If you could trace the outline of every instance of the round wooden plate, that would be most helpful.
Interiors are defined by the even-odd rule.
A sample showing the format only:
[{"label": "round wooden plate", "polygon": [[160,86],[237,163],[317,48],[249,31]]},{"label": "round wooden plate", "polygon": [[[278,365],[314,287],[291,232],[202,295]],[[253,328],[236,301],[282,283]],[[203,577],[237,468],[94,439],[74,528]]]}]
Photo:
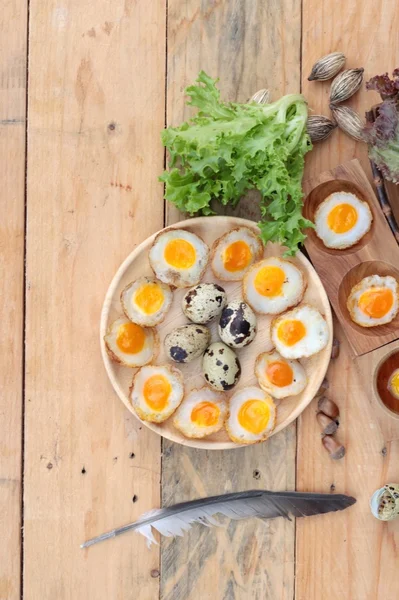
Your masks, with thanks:
[{"label": "round wooden plate", "polygon": [[[277,433],[294,421],[310,402],[316,394],[326,373],[330,358],[332,342],[332,317],[329,302],[323,286],[315,270],[302,253],[298,252],[297,256],[290,260],[304,271],[307,287],[303,301],[311,304],[320,310],[327,320],[330,334],[329,343],[321,352],[309,358],[301,360],[308,376],[308,385],[302,393],[276,402],[278,409],[276,425],[273,434]],[[121,315],[120,293],[126,285],[140,276],[153,275],[148,260],[148,253],[156,233],[141,243],[126,259],[116,273],[107,292],[102,310],[100,328],[101,350],[106,370],[114,389],[127,408],[138,418],[132,408],[129,397],[129,388],[136,370],[122,366],[112,361],[107,354],[103,338],[111,322]],[[234,390],[226,394],[227,398],[237,389],[257,383],[254,373],[254,363],[258,354],[272,349],[269,330],[271,317],[258,315],[258,332],[256,338],[248,347],[237,351],[242,369],[241,379]],[[211,248],[213,241],[234,227],[245,226],[258,232],[257,226],[253,222],[233,217],[217,216],[189,219],[173,225],[174,228],[183,228],[199,235]],[[175,442],[193,447],[207,449],[225,449],[241,447],[230,440],[224,430],[200,440],[186,438],[173,427],[172,418],[161,424],[142,422],[148,427],[157,433]],[[181,309],[181,300],[186,290],[176,290],[171,308],[164,321],[157,328],[160,339],[160,351],[155,363],[160,364],[168,362],[163,349],[163,339],[171,330],[188,322]],[[186,391],[204,386],[206,382],[201,373],[201,358],[190,363],[176,365],[183,373]],[[216,279],[208,266],[202,281],[220,283],[227,293],[229,301],[242,298],[241,291],[241,282],[222,282]],[[281,256],[284,250],[277,244],[268,244],[263,256]],[[213,342],[218,340],[217,322],[210,324]]]}]

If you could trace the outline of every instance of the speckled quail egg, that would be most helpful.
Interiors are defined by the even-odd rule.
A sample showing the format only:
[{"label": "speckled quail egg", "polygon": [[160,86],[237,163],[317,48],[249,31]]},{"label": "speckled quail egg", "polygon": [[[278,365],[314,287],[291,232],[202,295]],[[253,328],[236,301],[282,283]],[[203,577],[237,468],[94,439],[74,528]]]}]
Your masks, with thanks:
[{"label": "speckled quail egg", "polygon": [[156,236],[149,252],[149,258],[150,264],[157,278],[166,283],[180,288],[189,287],[198,283],[201,279],[208,263],[209,253],[209,248],[200,237],[189,231],[182,229],[175,229],[171,228],[161,232]]},{"label": "speckled quail egg", "polygon": [[121,302],[123,310],[127,317],[133,322],[145,326],[153,326],[158,324],[163,321],[171,305],[173,299],[173,295],[172,291],[168,285],[154,278],[144,276],[136,280],[125,287],[121,294]]},{"label": "speckled quail egg", "polygon": [[130,395],[133,408],[137,414],[142,420],[160,423],[168,419],[181,403],[184,393],[183,377],[181,372],[176,368],[172,366],[160,366],[150,365],[141,368],[134,377]]},{"label": "speckled quail egg", "polygon": [[251,444],[263,441],[269,437],[275,426],[276,414],[276,407],[271,397],[266,392],[255,386],[249,386],[238,391],[230,398],[229,409],[229,415],[225,425],[229,436],[232,441],[241,444]]},{"label": "speckled quail egg", "polygon": [[223,427],[227,412],[227,404],[220,393],[205,387],[198,389],[194,389],[185,397],[183,402],[175,413],[173,420],[174,426],[184,434],[187,438],[202,438],[218,431]]},{"label": "speckled quail egg", "polygon": [[269,257],[253,265],[243,280],[243,292],[244,300],[251,306],[253,310],[261,314],[278,314],[299,303],[303,297],[306,287],[306,283],[302,271],[291,262],[277,257]]},{"label": "speckled quail egg", "polygon": [[216,277],[223,281],[240,281],[253,263],[260,259],[263,253],[263,245],[259,237],[248,227],[240,227],[231,230],[215,241],[212,251],[212,258],[211,267]]},{"label": "speckled quail egg", "polygon": [[182,309],[186,317],[194,323],[205,324],[211,321],[220,314],[227,301],[227,296],[225,290],[220,286],[214,283],[202,283],[187,291],[182,300]]},{"label": "speckled quail egg", "polygon": [[206,381],[215,389],[219,391],[227,391],[234,387],[237,383],[241,374],[241,368],[240,363],[234,351],[223,343],[219,342],[214,342],[206,350],[203,357],[203,371]]},{"label": "speckled quail egg", "polygon": [[164,342],[164,346],[168,357],[176,362],[183,363],[188,363],[202,355],[208,346],[211,337],[209,329],[203,325],[198,325],[190,324],[175,329],[166,336]]},{"label": "speckled quail egg", "polygon": [[150,328],[143,328],[141,325],[133,323],[125,317],[121,317],[111,324],[104,339],[108,355],[115,361],[129,367],[139,367],[147,364],[152,361],[156,355],[158,348],[158,339],[155,330]]},{"label": "speckled quail egg", "polygon": [[305,303],[294,309],[285,313],[272,321],[271,328],[271,337],[276,349],[284,358],[293,359],[304,357],[308,357],[320,351],[327,345],[329,338],[329,332],[327,322],[317,309]]},{"label": "speckled quail egg", "polygon": [[371,275],[363,279],[356,285],[352,289],[347,301],[347,307],[353,321],[363,327],[372,327],[389,323],[393,320],[398,312],[399,306],[399,285],[396,279],[391,276],[387,276]]},{"label": "speckled quail egg", "polygon": [[246,346],[252,342],[255,337],[257,329],[257,320],[255,315],[251,308],[246,303],[238,301],[233,301],[226,305],[222,312],[219,323],[218,329],[220,338],[224,343],[233,348],[241,348]]},{"label": "speckled quail egg", "polygon": [[302,365],[296,360],[290,360],[283,358],[278,352],[274,351],[261,353],[257,358],[255,364],[255,373],[259,384],[262,389],[270,394],[275,398],[279,399],[298,394],[302,392],[306,386],[307,382],[306,374]]},{"label": "speckled quail egg", "polygon": [[319,205],[315,214],[315,230],[318,237],[322,240],[324,245],[329,248],[344,249],[355,245],[369,230],[373,220],[371,211],[367,202],[361,201],[358,197],[351,193],[343,192],[335,192],[329,196]]}]

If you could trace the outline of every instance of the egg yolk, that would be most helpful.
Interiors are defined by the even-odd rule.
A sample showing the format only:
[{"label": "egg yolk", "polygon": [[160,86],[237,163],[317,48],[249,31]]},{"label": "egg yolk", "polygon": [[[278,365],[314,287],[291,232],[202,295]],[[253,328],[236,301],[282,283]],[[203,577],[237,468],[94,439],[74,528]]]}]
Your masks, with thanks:
[{"label": "egg yolk", "polygon": [[288,363],[281,361],[275,361],[268,364],[266,371],[266,375],[269,381],[274,385],[278,387],[284,387],[290,385],[293,381],[293,372],[291,367]]},{"label": "egg yolk", "polygon": [[170,382],[163,374],[154,374],[145,381],[143,389],[143,395],[146,403],[154,412],[160,412],[166,408],[172,389]]},{"label": "egg yolk", "polygon": [[327,221],[329,229],[338,234],[346,233],[347,232],[354,227],[358,219],[358,215],[356,210],[351,204],[344,203],[336,206],[332,209],[328,215]]},{"label": "egg yolk", "polygon": [[116,339],[116,344],[121,351],[128,354],[135,354],[139,352],[143,349],[145,342],[145,338],[146,338],[144,329],[140,326],[134,323],[126,323],[119,326]]},{"label": "egg yolk", "polygon": [[252,259],[252,252],[250,247],[245,241],[241,240],[237,240],[231,244],[224,250],[223,255],[223,264],[225,269],[230,272],[234,272],[241,271],[247,267],[250,263]]},{"label": "egg yolk", "polygon": [[167,243],[164,252],[164,257],[167,263],[171,266],[180,269],[187,269],[193,266],[196,260],[196,252],[194,247],[191,243],[184,239],[179,238],[177,239],[173,239]]},{"label": "egg yolk", "polygon": [[151,315],[155,313],[160,310],[164,301],[164,295],[162,290],[160,286],[155,283],[147,283],[139,288],[136,293],[133,300],[134,305],[138,307],[141,311],[147,315]]},{"label": "egg yolk", "polygon": [[389,391],[396,397],[394,398],[399,398],[399,369],[396,369],[391,376],[389,380],[388,387]]},{"label": "egg yolk", "polygon": [[242,427],[251,433],[255,434],[259,434],[263,432],[267,426],[270,416],[270,411],[267,403],[258,399],[249,399],[243,403],[238,412],[238,421]]},{"label": "egg yolk", "polygon": [[388,288],[375,288],[366,291],[360,295],[358,303],[360,310],[368,316],[376,319],[384,317],[392,307],[394,300],[392,291]]},{"label": "egg yolk", "polygon": [[286,278],[285,273],[280,267],[272,265],[261,267],[257,273],[254,280],[254,285],[256,290],[260,295],[268,297],[275,297],[282,294],[282,287]]},{"label": "egg yolk", "polygon": [[200,427],[208,427],[216,425],[218,421],[220,414],[220,408],[213,403],[206,401],[202,401],[196,405],[193,409],[191,413],[191,421]]},{"label": "egg yolk", "polygon": [[282,321],[278,328],[277,335],[279,339],[284,345],[288,346],[292,346],[300,341],[306,334],[306,329],[304,325],[300,320],[293,319],[289,320]]}]

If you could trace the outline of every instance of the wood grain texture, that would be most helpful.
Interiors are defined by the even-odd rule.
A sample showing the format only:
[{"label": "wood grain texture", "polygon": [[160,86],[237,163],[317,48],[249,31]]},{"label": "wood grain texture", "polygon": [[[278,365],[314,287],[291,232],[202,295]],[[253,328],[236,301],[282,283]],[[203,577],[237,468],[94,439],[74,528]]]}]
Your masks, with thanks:
[{"label": "wood grain texture", "polygon": [[[317,354],[301,361],[307,376],[307,385],[302,393],[285,399],[278,406],[274,435],[292,423],[306,407],[316,394],[323,380],[330,360],[332,341],[332,316],[328,298],[318,277],[308,260],[301,252],[291,260],[303,273],[307,284],[303,302],[313,305],[324,314],[330,330],[329,342],[323,350]],[[149,251],[157,234],[154,233],[132,252],[117,272],[106,295],[101,317],[100,332],[104,364],[114,389],[129,410],[136,416],[129,394],[133,376],[138,370],[124,367],[110,358],[103,339],[113,322],[120,316],[121,308],[120,296],[126,285],[140,277],[153,275],[148,259]],[[256,357],[263,352],[273,350],[273,345],[270,336],[271,315],[257,315],[257,334],[254,340],[247,348],[236,350],[241,366],[241,378],[234,391],[246,386],[257,385],[254,369]],[[143,422],[143,424],[159,434],[172,441],[201,449],[219,450],[241,447],[230,440],[225,429],[202,439],[189,439],[173,426],[173,417],[162,423]],[[214,216],[186,220],[176,224],[176,228],[184,227],[192,233],[198,235],[210,248],[218,237],[240,226],[248,226],[248,221],[226,216]],[[165,318],[157,328],[158,337],[160,342],[155,364],[162,365],[171,361],[164,348],[165,337],[177,327],[187,324],[187,319],[181,309],[183,297],[187,289],[174,290],[172,304]],[[186,395],[192,390],[202,388],[206,383],[202,373],[202,357],[185,364],[181,363],[176,365],[183,375]],[[242,300],[242,282],[227,282],[216,279],[209,265],[203,276],[203,281],[214,282],[225,288],[229,302]],[[281,256],[283,252],[281,246],[270,243],[264,251],[264,257],[273,256]],[[212,342],[220,341],[216,320],[208,325]],[[254,225],[253,230],[257,235],[260,231]],[[228,398],[230,394],[225,392],[224,396]]]},{"label": "wood grain texture", "polygon": [[[398,522],[385,526],[372,517],[368,505],[371,494],[387,480],[397,477],[398,436],[384,416],[380,420],[380,409],[372,399],[369,381],[356,365],[365,361],[370,372],[370,353],[353,361],[342,330],[337,326],[334,331],[341,341],[340,357],[332,363],[327,376],[330,382],[329,394],[339,405],[342,416],[339,437],[347,448],[346,458],[338,462],[332,462],[320,444],[320,433],[313,410],[309,408],[298,420],[297,490],[329,491],[333,483],[337,492],[352,493],[358,500],[356,506],[339,515],[297,521],[297,545],[296,600],[332,600],[338,598],[349,600],[383,600],[397,597],[399,593],[394,565],[397,558]],[[315,113],[328,115],[329,83],[310,82],[306,79],[314,62],[321,56],[335,50],[343,51],[347,57],[347,67],[365,66],[365,80],[378,73],[391,71],[396,65],[399,48],[398,28],[399,16],[394,0],[381,4],[368,2],[367,7],[358,0],[331,2],[324,0],[303,0],[303,91]],[[355,157],[359,158],[362,166],[371,178],[366,146],[353,140],[336,129],[328,140],[316,146],[314,151],[308,154],[305,178],[317,175]],[[378,95],[363,88],[348,103],[362,114],[379,100]],[[390,431],[392,436],[390,442],[386,433]]]},{"label": "wood grain texture", "polygon": [[26,368],[24,595],[26,600],[146,599],[158,597],[159,580],[150,570],[159,568],[159,553],[156,547],[149,551],[144,540],[130,536],[83,552],[78,545],[93,535],[137,518],[142,512],[159,505],[160,445],[159,437],[144,428],[121,404],[108,382],[101,359],[99,341],[99,317],[106,289],[120,262],[138,243],[163,224],[162,186],[157,182],[157,174],[162,171],[163,153],[158,135],[164,124],[165,2],[125,1],[87,3],[32,0],[30,6],[28,169]]},{"label": "wood grain texture", "polygon": [[27,43],[27,2],[23,0],[13,0],[4,4],[0,13],[1,64],[0,71],[0,212],[0,305],[1,323],[0,354],[0,420],[1,424],[0,463],[0,600],[15,600],[20,598],[21,528],[21,471],[22,449],[23,373],[24,253],[25,169],[25,142]]},{"label": "wood grain texture", "polygon": [[376,274],[382,276],[395,276],[399,281],[399,247],[382,212],[371,185],[357,160],[353,160],[306,180],[303,185],[305,196],[304,215],[313,221],[318,207],[330,194],[342,191],[354,194],[369,206],[373,217],[371,228],[355,246],[342,250],[326,248],[314,230],[310,230],[305,245],[311,259],[324,285],[335,312],[344,330],[354,355],[358,356],[376,349],[399,338],[399,315],[390,323],[377,327],[365,328],[354,323],[346,306],[352,288],[365,277]]},{"label": "wood grain texture", "polygon": [[[214,77],[220,77],[221,96],[230,100],[246,101],[257,89],[268,87],[275,99],[284,93],[297,92],[300,86],[300,1],[284,0],[280,2],[253,0],[169,0],[168,21],[167,124],[178,124],[190,114],[185,105],[184,88],[194,81],[201,68]],[[230,524],[227,530],[210,531],[195,527],[182,539],[161,541],[161,599],[166,600],[181,600],[221,598],[226,599],[292,600],[294,591],[294,523],[277,520],[261,527],[254,521]],[[293,489],[295,485],[295,425],[292,425],[266,443],[240,450],[206,453],[164,442],[162,468],[162,505],[208,494],[255,488]],[[236,215],[257,218],[256,207],[253,202]],[[166,211],[167,225],[179,219],[177,212],[167,204]]]}]

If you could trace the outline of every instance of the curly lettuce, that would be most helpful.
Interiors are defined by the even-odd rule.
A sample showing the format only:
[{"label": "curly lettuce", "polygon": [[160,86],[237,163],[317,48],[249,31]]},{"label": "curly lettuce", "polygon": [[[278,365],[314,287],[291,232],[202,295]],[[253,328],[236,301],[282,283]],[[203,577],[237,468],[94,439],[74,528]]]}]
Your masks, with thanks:
[{"label": "curly lettuce", "polygon": [[304,169],[304,156],[312,147],[306,128],[307,116],[307,104],[302,95],[290,94],[268,105],[229,103],[221,101],[215,80],[202,71],[197,80],[197,84],[187,88],[188,104],[198,109],[196,116],[178,127],[169,127],[162,132],[162,141],[170,156],[169,168],[159,179],[165,183],[165,198],[172,203],[181,211],[189,214],[214,215],[210,202],[217,200],[223,205],[236,206],[242,196],[252,188],[261,192],[261,219],[259,226],[263,242],[273,241],[287,246],[287,255],[294,255],[306,237],[304,230],[313,224],[302,216],[303,198],[301,183]]}]

